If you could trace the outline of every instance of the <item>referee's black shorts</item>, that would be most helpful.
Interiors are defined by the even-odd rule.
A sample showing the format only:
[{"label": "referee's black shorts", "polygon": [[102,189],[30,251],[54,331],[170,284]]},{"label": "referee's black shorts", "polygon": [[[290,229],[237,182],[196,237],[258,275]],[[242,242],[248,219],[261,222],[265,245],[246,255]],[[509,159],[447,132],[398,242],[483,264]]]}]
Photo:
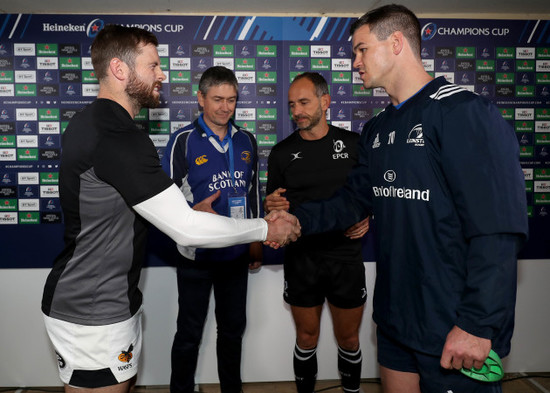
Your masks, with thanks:
[{"label": "referee's black shorts", "polygon": [[298,242],[290,244],[285,251],[284,270],[284,300],[291,305],[301,307],[311,307],[322,305],[326,298],[330,304],[339,308],[349,309],[361,306],[366,302],[367,293],[366,289],[365,268],[362,260],[360,240],[351,247],[347,246],[341,249],[336,248],[329,251],[321,251],[315,242]]}]

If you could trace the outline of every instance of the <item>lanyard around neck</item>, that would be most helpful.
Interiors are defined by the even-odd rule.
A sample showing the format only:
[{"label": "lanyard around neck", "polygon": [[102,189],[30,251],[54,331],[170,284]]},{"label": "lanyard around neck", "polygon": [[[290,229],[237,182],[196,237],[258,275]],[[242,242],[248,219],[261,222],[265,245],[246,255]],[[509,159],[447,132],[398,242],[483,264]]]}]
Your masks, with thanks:
[{"label": "lanyard around neck", "polygon": [[[199,122],[201,126],[205,131],[208,137],[213,137],[213,139],[225,152],[224,154],[226,158],[230,173],[232,187],[236,192],[235,179],[235,174],[234,153],[232,137],[232,130],[231,123],[228,123],[228,129],[226,135],[224,139],[220,141],[220,139],[208,126],[205,122],[202,113],[199,118]],[[225,146],[228,145],[227,151],[225,151]]]}]

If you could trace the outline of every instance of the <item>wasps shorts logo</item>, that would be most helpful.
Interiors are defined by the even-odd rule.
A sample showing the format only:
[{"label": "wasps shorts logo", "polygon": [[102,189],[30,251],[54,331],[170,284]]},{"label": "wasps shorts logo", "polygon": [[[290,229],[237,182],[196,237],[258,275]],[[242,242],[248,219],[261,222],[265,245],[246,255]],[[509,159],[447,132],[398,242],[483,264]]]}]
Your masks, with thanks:
[{"label": "wasps shorts logo", "polygon": [[66,364],[64,360],[60,354],[56,351],[55,352],[57,357],[58,363],[59,368],[62,369],[66,366]]},{"label": "wasps shorts logo", "polygon": [[131,343],[127,351],[121,351],[121,353],[118,357],[118,360],[124,363],[129,363],[133,356],[132,352],[133,348],[133,346]]},{"label": "wasps shorts logo", "polygon": [[209,161],[208,160],[206,155],[202,155],[198,157],[195,160],[196,165],[200,166],[201,165],[202,165]]},{"label": "wasps shorts logo", "polygon": [[242,160],[248,164],[251,162],[251,155],[250,151],[243,151],[241,154],[241,160]]}]

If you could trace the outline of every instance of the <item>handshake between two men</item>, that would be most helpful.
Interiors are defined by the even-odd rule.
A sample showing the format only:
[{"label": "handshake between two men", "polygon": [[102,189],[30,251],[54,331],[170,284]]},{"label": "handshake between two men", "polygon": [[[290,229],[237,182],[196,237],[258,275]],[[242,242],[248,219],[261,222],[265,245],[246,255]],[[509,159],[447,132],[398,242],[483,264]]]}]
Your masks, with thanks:
[{"label": "handshake between two men", "polygon": [[[293,215],[287,212],[289,205],[288,203],[281,206],[273,206],[270,202],[273,196],[269,195],[269,201],[263,206],[270,208],[265,211],[270,213],[264,217],[268,224],[268,232],[264,244],[275,249],[286,245],[300,237],[301,233],[301,227],[298,219]],[[194,205],[193,210],[217,214],[212,205],[221,196],[220,190]]]},{"label": "handshake between two men", "polygon": [[277,210],[275,211],[271,211],[265,218],[268,224],[268,232],[266,240],[264,244],[276,249],[286,245],[293,241],[296,241],[301,234],[301,227],[297,217],[283,210]]}]

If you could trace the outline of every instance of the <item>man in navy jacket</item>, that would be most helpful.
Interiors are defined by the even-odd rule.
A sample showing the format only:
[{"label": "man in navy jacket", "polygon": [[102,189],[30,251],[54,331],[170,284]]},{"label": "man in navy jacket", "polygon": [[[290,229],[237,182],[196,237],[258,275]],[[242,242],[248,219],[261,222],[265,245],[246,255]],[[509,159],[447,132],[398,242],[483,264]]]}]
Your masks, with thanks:
[{"label": "man in navy jacket", "polygon": [[420,25],[415,15],[403,6],[389,5],[368,12],[352,26],[354,64],[366,88],[383,87],[390,98],[392,104],[365,125],[359,144],[359,162],[338,194],[327,200],[304,204],[295,210],[304,234],[347,228],[367,213],[373,212],[377,259],[377,274],[374,298],[374,319],[378,327],[378,359],[385,392],[501,392],[501,384],[473,381],[457,371],[462,368],[481,367],[492,349],[501,356],[508,355],[513,330],[516,287],[517,253],[528,232],[524,178],[520,165],[517,139],[511,126],[504,121],[497,108],[479,96],[441,78],[434,79],[424,71],[420,56]]}]

